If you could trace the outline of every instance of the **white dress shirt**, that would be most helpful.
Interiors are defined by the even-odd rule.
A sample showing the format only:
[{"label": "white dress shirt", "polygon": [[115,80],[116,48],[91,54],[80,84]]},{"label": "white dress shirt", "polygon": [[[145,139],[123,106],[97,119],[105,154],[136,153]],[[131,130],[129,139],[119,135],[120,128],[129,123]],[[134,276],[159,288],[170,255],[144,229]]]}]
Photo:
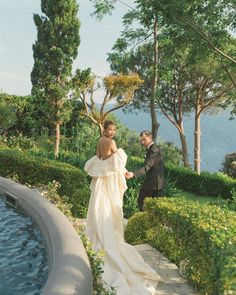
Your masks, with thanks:
[{"label": "white dress shirt", "polygon": [[151,148],[149,147],[154,144],[154,141],[150,143],[147,148],[147,149]]}]

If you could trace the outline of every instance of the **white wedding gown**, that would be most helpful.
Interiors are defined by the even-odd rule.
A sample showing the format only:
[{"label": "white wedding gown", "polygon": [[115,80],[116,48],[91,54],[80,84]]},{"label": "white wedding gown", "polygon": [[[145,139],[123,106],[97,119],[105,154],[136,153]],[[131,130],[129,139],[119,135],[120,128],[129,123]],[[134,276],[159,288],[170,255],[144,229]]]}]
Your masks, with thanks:
[{"label": "white wedding gown", "polygon": [[88,160],[85,165],[85,171],[93,178],[90,186],[91,194],[86,222],[86,234],[93,244],[95,249],[104,251],[104,269],[103,278],[106,283],[116,289],[118,295],[146,295],[155,294],[155,288],[160,278],[158,274],[150,267],[146,264],[136,249],[136,248],[125,242],[123,236],[123,213],[122,209],[123,199],[123,194],[127,188],[126,184],[126,180],[124,176],[127,157],[124,151],[120,148],[109,159],[102,160],[95,156]]}]

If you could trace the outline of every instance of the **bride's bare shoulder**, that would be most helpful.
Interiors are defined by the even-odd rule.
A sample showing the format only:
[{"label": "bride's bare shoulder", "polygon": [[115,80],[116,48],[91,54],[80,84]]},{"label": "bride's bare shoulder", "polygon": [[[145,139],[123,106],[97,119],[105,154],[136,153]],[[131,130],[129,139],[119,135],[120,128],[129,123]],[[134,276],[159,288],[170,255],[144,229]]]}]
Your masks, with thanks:
[{"label": "bride's bare shoulder", "polygon": [[106,138],[106,144],[108,149],[111,149],[112,152],[115,152],[117,149],[116,143],[114,139],[108,138]]},{"label": "bride's bare shoulder", "polygon": [[98,142],[97,147],[97,153],[96,153],[99,158],[105,159],[109,157],[115,152],[117,151],[117,149],[116,144],[114,139],[103,137],[101,137]]},{"label": "bride's bare shoulder", "polygon": [[98,145],[104,145],[111,146],[115,144],[116,144],[114,139],[109,138],[105,137],[101,137],[98,142]]},{"label": "bride's bare shoulder", "polygon": [[113,153],[117,151],[117,148],[115,140],[111,139],[111,149]]}]

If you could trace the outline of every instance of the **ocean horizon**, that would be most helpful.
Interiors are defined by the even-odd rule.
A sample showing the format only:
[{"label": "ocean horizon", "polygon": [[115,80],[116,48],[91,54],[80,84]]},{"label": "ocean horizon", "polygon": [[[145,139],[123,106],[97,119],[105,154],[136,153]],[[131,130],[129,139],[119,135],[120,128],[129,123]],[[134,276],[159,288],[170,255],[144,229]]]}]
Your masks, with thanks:
[{"label": "ocean horizon", "polygon": [[[201,171],[217,172],[223,168],[222,164],[224,161],[225,155],[236,152],[236,119],[232,120],[229,120],[230,116],[230,111],[225,110],[215,114],[202,114],[201,119]],[[114,111],[114,113],[120,121],[130,129],[138,132],[139,133],[143,130],[151,130],[151,121],[150,114],[142,111],[138,111],[137,114],[133,113],[125,113],[121,110]],[[159,140],[172,143],[181,149],[181,143],[176,126],[175,128],[166,117],[160,113],[157,113],[159,125],[157,144]],[[184,128],[188,146],[189,159],[191,167],[193,167],[194,161],[194,113],[184,116]]]}]

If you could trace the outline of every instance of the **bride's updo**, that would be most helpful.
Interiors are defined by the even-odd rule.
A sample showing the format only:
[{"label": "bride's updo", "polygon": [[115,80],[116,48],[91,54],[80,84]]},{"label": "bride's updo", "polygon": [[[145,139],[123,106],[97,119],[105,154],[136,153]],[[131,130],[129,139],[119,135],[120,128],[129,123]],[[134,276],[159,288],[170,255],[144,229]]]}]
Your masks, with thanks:
[{"label": "bride's updo", "polygon": [[105,120],[103,126],[104,130],[108,128],[110,125],[114,125],[115,127],[115,123],[114,122],[110,120],[106,120],[106,122]]}]

